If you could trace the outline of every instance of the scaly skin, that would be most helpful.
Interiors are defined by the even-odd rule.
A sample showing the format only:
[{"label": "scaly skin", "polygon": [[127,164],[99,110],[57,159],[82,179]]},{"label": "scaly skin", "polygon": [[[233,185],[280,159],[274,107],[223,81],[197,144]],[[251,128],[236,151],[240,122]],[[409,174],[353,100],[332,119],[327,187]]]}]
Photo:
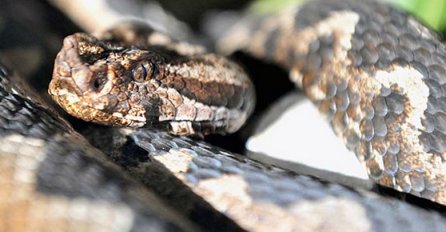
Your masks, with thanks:
[{"label": "scaly skin", "polygon": [[256,57],[276,62],[290,71],[290,77],[307,95],[327,118],[330,122],[335,132],[365,165],[370,177],[380,184],[432,200],[446,205],[446,107],[445,103],[446,71],[446,49],[435,34],[413,18],[383,3],[372,1],[362,2],[333,0],[331,1],[313,1],[298,8],[291,8],[274,16],[243,22],[232,30],[220,43],[220,48],[228,52],[240,49],[247,51]]},{"label": "scaly skin", "polygon": [[153,44],[161,38],[169,39],[163,35],[146,28],[145,40],[133,41],[132,45],[124,40],[135,37],[130,36],[121,38],[109,35],[117,34],[118,28],[104,34],[111,38],[107,40],[99,40],[87,34],[78,33],[65,38],[63,47],[56,58],[53,78],[49,87],[49,94],[69,113],[84,120],[112,126],[153,127],[166,129],[175,134],[191,134],[232,133],[239,129],[253,110],[254,104],[254,92],[252,84],[242,69],[234,63],[217,55],[202,52],[189,45],[171,42],[171,46]]},{"label": "scaly skin", "polygon": [[164,204],[161,200],[139,183],[131,179],[116,165],[109,161],[103,153],[92,146],[66,122],[36,97],[31,88],[18,84],[18,80],[0,63],[0,204],[0,231],[131,231],[140,231],[155,228],[165,231],[197,231],[196,227]]}]

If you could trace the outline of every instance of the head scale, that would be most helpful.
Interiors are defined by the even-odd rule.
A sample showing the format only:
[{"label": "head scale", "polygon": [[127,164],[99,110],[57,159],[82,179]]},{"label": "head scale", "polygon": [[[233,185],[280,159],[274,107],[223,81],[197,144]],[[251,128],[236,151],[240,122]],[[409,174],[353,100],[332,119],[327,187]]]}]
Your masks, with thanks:
[{"label": "head scale", "polygon": [[[104,42],[84,33],[78,33],[64,38],[63,47],[56,57],[52,81],[49,88],[49,92],[53,99],[57,102],[70,114],[81,119],[107,125],[120,126],[130,126],[137,127],[145,125],[148,116],[157,117],[156,95],[150,95],[151,89],[156,88],[156,78],[161,75],[159,67],[163,59],[160,55],[149,51],[134,48],[130,49],[125,48],[116,43],[110,43]],[[142,104],[150,99],[151,104]]]}]

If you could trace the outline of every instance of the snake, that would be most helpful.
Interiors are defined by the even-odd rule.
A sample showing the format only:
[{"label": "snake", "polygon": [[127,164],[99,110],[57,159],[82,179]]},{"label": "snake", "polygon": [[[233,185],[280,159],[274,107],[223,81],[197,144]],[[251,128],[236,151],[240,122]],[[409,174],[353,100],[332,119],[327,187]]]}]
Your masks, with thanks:
[{"label": "snake", "polygon": [[[239,129],[252,112],[255,103],[252,83],[239,65],[224,57],[207,52],[201,47],[174,40],[146,26],[124,23],[96,37],[81,32],[65,38],[61,52],[57,55],[49,93],[59,105],[69,113],[84,120],[119,127],[139,127],[133,131],[123,128],[93,127],[90,141],[74,130],[57,112],[0,63],[0,132],[1,138],[0,155],[3,189],[0,207],[1,228],[10,231],[61,229],[75,231],[93,230],[136,231],[148,230],[169,231],[225,230],[238,231],[248,230],[353,231],[415,231],[422,229],[441,231],[445,223],[442,216],[395,199],[322,181],[267,165],[190,138],[172,135],[206,135],[212,133],[231,133]],[[323,2],[315,1],[275,16],[241,22],[219,43],[223,51],[244,50],[255,56],[273,61],[289,69],[291,78],[328,117],[336,132],[357,155],[378,183],[443,204],[444,185],[441,171],[440,120],[428,117],[441,114],[441,92],[435,92],[442,77],[432,74],[439,71],[444,47],[433,33],[409,16],[384,4],[372,2],[334,1]],[[422,57],[411,47],[412,55],[395,53],[406,50],[411,45],[431,52]],[[426,93],[426,112],[419,113],[419,97],[424,97]],[[374,29],[378,37],[368,36]],[[386,55],[377,51],[387,47]],[[397,75],[411,73],[404,78]]]},{"label": "snake", "polygon": [[[330,122],[335,132],[365,165],[370,177],[380,184],[432,200],[442,204],[446,204],[445,141],[443,96],[442,85],[446,82],[444,65],[446,50],[436,35],[413,18],[384,4],[343,1],[315,2],[296,9],[292,9],[282,15],[254,21],[254,25],[238,26],[221,41],[222,50],[245,50],[257,57],[273,61],[289,70],[291,80],[303,90]],[[76,34],[65,39],[63,48],[56,58],[53,78],[49,87],[49,93],[67,112],[82,119],[108,125],[120,126],[165,128],[173,134],[191,134],[230,133],[239,129],[251,112],[255,101],[252,84],[240,67],[225,58],[192,49],[183,51],[180,43],[161,48],[158,43],[168,43],[169,39],[148,30],[126,25],[106,32],[101,40],[84,34]]]},{"label": "snake", "polygon": [[144,25],[132,24],[125,24],[105,33],[103,41],[86,34],[76,34],[65,38],[61,52],[56,57],[54,73],[49,88],[50,95],[69,113],[84,120],[114,126],[145,127],[162,128],[179,135],[192,134],[231,133],[239,129],[253,110],[254,106],[254,87],[241,67],[223,57],[203,52],[201,48],[187,47],[172,42],[169,46],[162,46],[167,39]]}]

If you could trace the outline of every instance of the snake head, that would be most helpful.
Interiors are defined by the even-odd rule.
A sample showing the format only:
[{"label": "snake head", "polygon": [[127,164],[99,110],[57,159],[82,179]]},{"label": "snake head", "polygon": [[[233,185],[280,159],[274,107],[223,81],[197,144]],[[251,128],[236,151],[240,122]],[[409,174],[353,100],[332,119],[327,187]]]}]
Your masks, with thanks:
[{"label": "snake head", "polygon": [[184,50],[182,44],[175,44],[170,47],[166,45],[155,45],[151,43],[144,47],[138,47],[120,39],[113,38],[101,40],[83,33],[78,33],[65,38],[62,49],[58,54],[55,61],[53,77],[49,87],[49,93],[60,106],[70,114],[83,120],[111,126],[152,127],[166,129],[176,134],[221,133],[233,132],[240,128],[254,107],[254,90],[249,78],[237,64],[217,55]]},{"label": "snake head", "polygon": [[110,43],[99,40],[92,36],[82,33],[77,33],[64,38],[62,50],[57,55],[54,66],[53,77],[49,87],[49,93],[60,106],[70,114],[81,119],[107,125],[140,127],[146,124],[146,119],[148,115],[156,117],[158,112],[157,97],[150,94],[150,90],[154,88],[149,81],[161,75],[158,66],[162,58],[155,53],[134,48],[128,48],[121,46],[117,43]]}]

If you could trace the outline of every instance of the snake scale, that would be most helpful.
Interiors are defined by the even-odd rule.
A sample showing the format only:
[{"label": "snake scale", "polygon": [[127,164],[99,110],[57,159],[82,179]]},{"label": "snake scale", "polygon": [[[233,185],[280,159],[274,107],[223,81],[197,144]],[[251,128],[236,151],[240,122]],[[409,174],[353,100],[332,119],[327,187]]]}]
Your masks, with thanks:
[{"label": "snake scale", "polygon": [[[143,126],[152,128],[133,131],[110,128],[92,128],[90,141],[121,166],[114,164],[100,151],[92,146],[37,96],[1,65],[0,98],[0,133],[1,137],[0,156],[2,195],[0,207],[1,229],[10,231],[62,229],[78,231],[117,230],[195,231],[199,228],[236,231],[245,229],[265,231],[270,229],[309,231],[418,231],[422,230],[441,231],[446,222],[438,213],[426,211],[397,200],[320,181],[249,160],[204,143],[152,129],[166,129],[178,134],[203,133],[224,133],[236,131],[252,111],[254,103],[251,83],[238,65],[224,58],[205,52],[202,48],[175,41],[146,27],[125,24],[103,34],[101,40],[85,34],[77,34],[66,38],[61,53],[57,56],[50,92],[59,104],[70,113],[89,121],[112,125]],[[442,172],[441,129],[441,90],[444,47],[434,35],[413,19],[385,5],[372,2],[328,1],[323,4],[313,2],[274,17],[247,22],[252,26],[237,27],[221,44],[223,50],[245,49],[256,56],[273,60],[290,69],[291,77],[329,118],[336,132],[366,165],[372,177],[382,184],[444,204],[444,176]],[[199,199],[183,193],[187,185]],[[203,208],[216,217],[203,216]],[[211,210],[201,198],[205,199],[217,212]],[[173,175],[182,185],[166,177]],[[419,110],[423,97],[426,109]],[[223,213],[238,225],[219,215]],[[184,86],[196,88],[197,92],[189,90]],[[201,89],[213,89],[211,94]]]},{"label": "snake scale", "polygon": [[[292,81],[298,85],[329,119],[335,131],[366,166],[370,176],[380,184],[446,204],[445,144],[445,119],[442,86],[446,82],[444,64],[446,56],[445,46],[425,27],[410,17],[386,5],[373,2],[356,4],[348,1],[330,1],[326,3],[314,2],[276,17],[256,21],[256,26],[246,26],[230,35],[222,43],[223,49],[236,49],[229,46],[236,45],[241,49],[245,48],[257,57],[271,59],[289,69]],[[231,62],[215,55],[185,49],[179,44],[161,48],[155,43],[169,39],[138,28],[119,28],[105,33],[103,41],[84,34],[77,34],[65,39],[63,48],[56,59],[54,76],[49,88],[50,93],[56,101],[70,113],[85,120],[111,125],[156,127],[160,124],[168,124],[168,130],[177,134],[190,134],[220,132],[232,132],[238,129],[250,113],[254,103],[253,87],[242,70]]]},{"label": "snake scale", "polygon": [[256,56],[270,59],[289,69],[291,80],[303,90],[330,122],[335,132],[344,142],[349,149],[354,150],[359,160],[364,163],[371,178],[380,184],[436,201],[442,204],[446,204],[445,133],[445,115],[443,86],[446,82],[445,69],[446,53],[445,46],[436,35],[413,18],[395,9],[376,2],[333,1],[323,2],[317,1],[298,9],[291,9],[279,17],[269,18],[256,23],[256,30],[237,29],[220,45],[225,49],[232,50],[231,44],[247,50]]}]

